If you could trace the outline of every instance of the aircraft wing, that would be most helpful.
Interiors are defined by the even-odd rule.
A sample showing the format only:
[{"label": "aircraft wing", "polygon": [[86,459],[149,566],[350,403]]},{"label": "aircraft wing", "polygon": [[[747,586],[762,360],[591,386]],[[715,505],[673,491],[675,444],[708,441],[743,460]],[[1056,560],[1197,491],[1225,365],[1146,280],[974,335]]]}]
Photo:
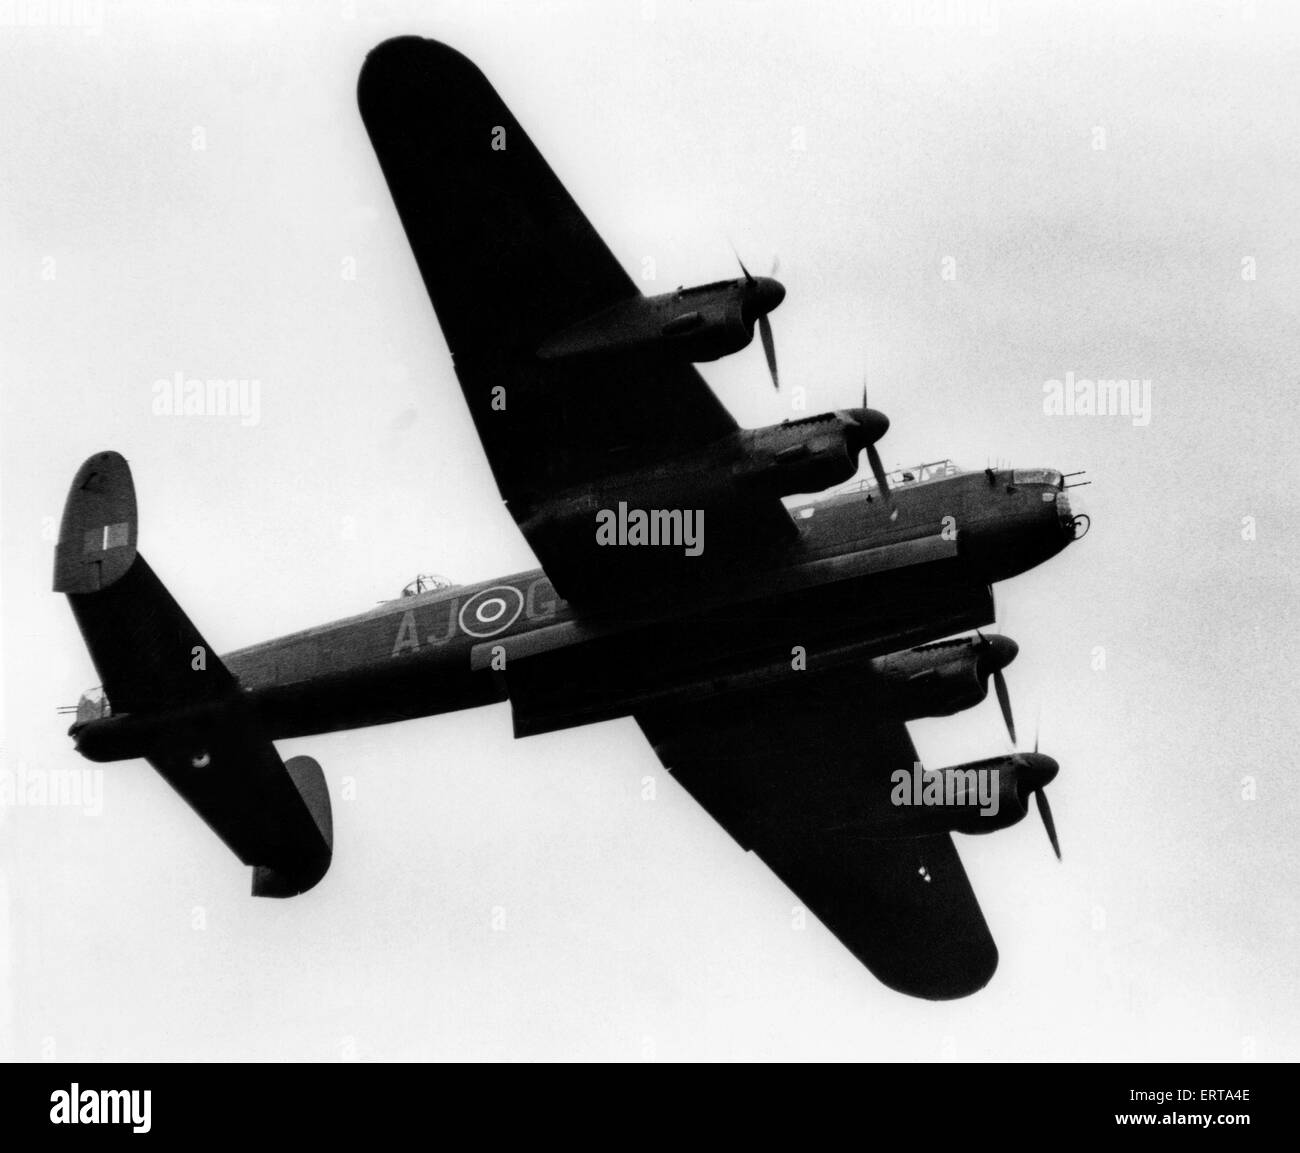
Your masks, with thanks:
[{"label": "aircraft wing", "polygon": [[[360,110],[453,358],[458,377],[503,498],[554,582],[565,558],[535,525],[545,518],[548,500],[590,485],[599,497],[601,479],[635,469],[670,466],[673,458],[732,434],[738,426],[691,364],[643,352],[592,359],[542,360],[536,353],[546,338],[619,302],[640,293],[478,67],[455,50],[435,41],[406,36],[382,43],[369,54],[358,81]],[[772,499],[743,510],[728,507],[729,524],[738,540],[789,539],[792,523],[780,502]]]},{"label": "aircraft wing", "polygon": [[825,677],[771,694],[738,693],[636,717],[666,768],[746,850],[753,851],[880,981],[899,992],[938,1001],[976,992],[991,979],[998,962],[997,950],[950,835],[873,841],[859,831],[863,819],[889,795],[891,775],[899,768],[911,771],[917,754],[903,723],[874,721],[866,715],[861,699],[843,681]]}]

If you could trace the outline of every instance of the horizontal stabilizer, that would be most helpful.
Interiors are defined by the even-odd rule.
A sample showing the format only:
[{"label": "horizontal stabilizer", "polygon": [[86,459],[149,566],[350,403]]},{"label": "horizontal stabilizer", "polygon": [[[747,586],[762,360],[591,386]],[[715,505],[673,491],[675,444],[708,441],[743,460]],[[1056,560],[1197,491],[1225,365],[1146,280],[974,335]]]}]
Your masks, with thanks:
[{"label": "horizontal stabilizer", "polygon": [[324,775],[319,765],[310,757],[297,757],[284,764],[273,746],[247,719],[233,718],[226,724],[203,732],[181,729],[147,760],[244,863],[254,867],[252,891],[255,896],[287,897],[307,891],[325,875],[332,858],[332,815]]},{"label": "horizontal stabilizer", "polygon": [[241,687],[138,552],[136,503],[130,469],[121,454],[106,451],[90,458],[78,472],[67,499],[56,554],[54,590],[66,593],[111,707],[111,715],[79,722],[72,728],[81,750],[96,760],[143,755],[243,862],[254,867],[254,895],[287,897],[313,887],[327,871],[332,855],[331,809],[323,773],[315,760],[298,756],[285,765],[245,701]]}]

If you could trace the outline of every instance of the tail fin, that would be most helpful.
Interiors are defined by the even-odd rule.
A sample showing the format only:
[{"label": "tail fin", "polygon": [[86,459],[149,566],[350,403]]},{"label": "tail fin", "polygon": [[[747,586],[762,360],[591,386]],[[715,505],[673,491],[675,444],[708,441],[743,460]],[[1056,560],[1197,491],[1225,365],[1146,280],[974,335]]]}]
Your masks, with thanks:
[{"label": "tail fin", "polygon": [[56,552],[54,589],[66,594],[114,712],[134,713],[163,711],[175,707],[209,702],[237,694],[235,678],[214,658],[209,660],[209,647],[137,551],[137,513],[134,487],[127,461],[117,452],[102,452],[88,459],[77,473],[66,502]]},{"label": "tail fin", "polygon": [[77,473],[66,504],[56,551],[54,589],[66,594],[112,708],[112,715],[73,726],[80,742],[132,746],[132,734],[141,734],[139,753],[164,777],[245,864],[254,866],[253,895],[286,896],[308,890],[324,876],[332,856],[332,815],[323,772],[312,758],[296,757],[285,766],[246,701],[237,680],[221,662],[137,550],[137,509],[129,466],[120,454],[106,451],[89,458]]}]

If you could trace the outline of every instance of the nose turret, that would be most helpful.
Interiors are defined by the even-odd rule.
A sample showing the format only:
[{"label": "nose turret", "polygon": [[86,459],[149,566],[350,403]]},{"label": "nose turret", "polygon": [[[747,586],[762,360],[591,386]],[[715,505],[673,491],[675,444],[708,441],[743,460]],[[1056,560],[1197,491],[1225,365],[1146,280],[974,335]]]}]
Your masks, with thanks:
[{"label": "nose turret", "polygon": [[1074,513],[1060,472],[1050,469],[989,470],[971,476],[967,493],[966,513],[959,537],[959,550],[979,576],[991,583],[1017,576],[1061,552],[1086,532],[1087,518]]}]

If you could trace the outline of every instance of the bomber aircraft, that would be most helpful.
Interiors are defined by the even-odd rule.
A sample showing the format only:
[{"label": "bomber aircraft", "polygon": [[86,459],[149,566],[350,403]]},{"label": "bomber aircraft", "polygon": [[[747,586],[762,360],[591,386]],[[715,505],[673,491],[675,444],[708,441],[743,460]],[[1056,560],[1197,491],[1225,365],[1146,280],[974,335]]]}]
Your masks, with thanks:
[{"label": "bomber aircraft", "polygon": [[[1023,818],[1034,795],[1054,849],[1057,839],[1043,791],[1059,767],[1036,748],[943,769],[921,770],[905,721],[952,714],[985,700],[992,680],[1013,744],[1015,735],[1003,671],[1018,651],[1011,639],[979,631],[994,621],[992,586],[1052,558],[1086,530],[1057,469],[961,470],[946,462],[886,475],[875,446],[890,422],[868,405],[742,430],[693,366],[747,346],[757,325],[774,384],[777,360],[767,315],[785,296],[775,279],[751,276],[646,298],[608,249],[480,70],[441,42],[403,36],[373,48],[359,74],[359,109],[402,222],[501,495],[542,567],[467,587],[417,579],[399,597],[352,617],[217,657],[139,552],[135,490],[126,460],[109,450],[86,460],[72,483],[56,548],[54,590],[66,594],[103,685],[81,697],[70,733],[79,752],[96,763],[144,757],[252,871],[254,895],[288,897],[317,885],[332,862],[332,815],[323,771],[310,756],[282,761],[272,742],[509,701],[516,737],[631,715],[673,776],[747,850],[754,852],[875,976],[896,991],[937,1000],[969,995],[990,981],[999,955],[951,836],[1005,828]],[[865,457],[867,478],[845,491]]]}]

